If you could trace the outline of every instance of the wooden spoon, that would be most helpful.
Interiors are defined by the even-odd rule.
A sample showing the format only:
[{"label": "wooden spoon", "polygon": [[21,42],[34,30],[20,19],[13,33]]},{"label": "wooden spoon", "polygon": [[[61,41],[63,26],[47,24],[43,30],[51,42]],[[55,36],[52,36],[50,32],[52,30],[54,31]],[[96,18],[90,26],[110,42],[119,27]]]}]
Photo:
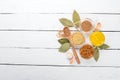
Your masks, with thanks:
[{"label": "wooden spoon", "polygon": [[73,54],[78,65],[79,63],[80,65],[80,60],[78,56],[74,46],[71,42],[70,37],[71,33],[68,27],[65,27],[63,30],[64,34],[68,39],[70,42],[70,44],[72,48]]},{"label": "wooden spoon", "polygon": [[101,27],[101,23],[99,22],[98,22],[95,28],[95,31],[99,31]]}]

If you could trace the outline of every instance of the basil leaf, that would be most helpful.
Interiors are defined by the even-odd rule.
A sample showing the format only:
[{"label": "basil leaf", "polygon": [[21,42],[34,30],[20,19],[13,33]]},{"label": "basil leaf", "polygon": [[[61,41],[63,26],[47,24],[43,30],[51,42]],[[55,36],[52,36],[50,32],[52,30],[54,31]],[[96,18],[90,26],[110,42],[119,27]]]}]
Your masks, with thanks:
[{"label": "basil leaf", "polygon": [[72,18],[73,20],[73,22],[77,28],[78,27],[80,26],[80,17],[78,13],[76,13],[78,12],[74,10]]},{"label": "basil leaf", "polygon": [[105,44],[104,44],[100,46],[99,45],[99,49],[105,49],[109,48],[109,45]]},{"label": "basil leaf", "polygon": [[93,54],[95,61],[98,61],[99,57],[99,51],[97,47],[96,47],[94,52],[94,56]]},{"label": "basil leaf", "polygon": [[69,43],[69,40],[66,38],[61,38],[63,39],[59,39],[58,41],[60,44]]},{"label": "basil leaf", "polygon": [[59,19],[59,20],[63,26],[72,27],[73,27],[73,25],[72,21],[69,20],[65,18],[63,18]]},{"label": "basil leaf", "polygon": [[70,43],[65,43],[59,48],[59,52],[65,52],[69,50],[70,48]]}]

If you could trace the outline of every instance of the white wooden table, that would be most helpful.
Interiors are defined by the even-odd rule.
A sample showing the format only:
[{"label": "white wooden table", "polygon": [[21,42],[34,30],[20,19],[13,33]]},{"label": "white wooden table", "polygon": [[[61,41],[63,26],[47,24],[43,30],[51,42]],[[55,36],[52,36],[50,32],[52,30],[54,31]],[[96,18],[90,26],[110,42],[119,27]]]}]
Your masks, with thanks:
[{"label": "white wooden table", "polygon": [[[0,80],[120,80],[120,1],[118,0],[0,0]],[[104,33],[106,37],[106,43],[110,45],[110,47],[108,50],[104,50],[100,51],[100,58],[98,62],[96,63],[95,61],[91,60],[86,61],[82,59],[81,62],[83,62],[79,65],[73,64],[75,65],[70,65],[67,60],[65,54],[63,54],[59,53],[57,48],[61,45],[57,42],[57,36],[56,38],[57,30],[58,30],[63,26],[60,24],[58,19],[62,17],[71,18],[71,14],[74,9],[76,9],[80,14],[81,18],[90,18],[96,21],[100,21],[102,24],[102,30]]]}]

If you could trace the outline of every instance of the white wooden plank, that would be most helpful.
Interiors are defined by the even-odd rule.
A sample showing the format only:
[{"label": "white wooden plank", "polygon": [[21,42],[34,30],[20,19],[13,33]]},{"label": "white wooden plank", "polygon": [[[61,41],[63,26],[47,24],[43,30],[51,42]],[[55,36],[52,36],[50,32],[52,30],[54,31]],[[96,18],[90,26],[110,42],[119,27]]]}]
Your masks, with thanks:
[{"label": "white wooden plank", "polygon": [[[0,64],[2,64],[3,62],[3,64],[7,63],[12,64],[26,64],[41,65],[69,65],[69,60],[68,62],[66,54],[64,54],[57,51],[59,50],[55,49],[0,49]],[[77,52],[80,58],[81,62],[81,64],[76,66],[120,66],[120,63],[118,61],[120,60],[119,56],[120,58],[120,51],[118,50],[103,50],[101,51],[100,52],[100,57],[98,61],[99,62],[95,62],[95,60],[93,58],[88,60],[86,60],[80,57],[79,52],[78,50]],[[68,52],[72,52],[70,49]],[[73,65],[77,65],[75,64],[77,63],[73,64]]]},{"label": "white wooden plank", "polygon": [[[71,19],[72,14],[12,14],[10,15],[0,15],[0,30],[3,29],[17,29],[21,30],[19,29],[38,30],[57,30],[61,29],[62,26],[60,22],[59,21],[60,18],[65,17]],[[86,18],[91,18],[95,23],[97,22],[101,22],[102,24],[102,30],[118,30],[116,31],[120,30],[120,15],[111,15],[95,14],[80,14],[82,20],[84,20]]]},{"label": "white wooden plank", "polygon": [[77,79],[82,80],[119,80],[120,78],[119,73],[120,75],[120,69],[118,68],[66,68],[50,67],[27,67],[21,66],[23,67],[19,66],[0,66],[0,73],[2,73],[2,75],[0,77],[1,80],[67,80],[65,79],[70,80],[79,80]]},{"label": "white wooden plank", "polygon": [[99,12],[98,13],[100,12],[105,13],[103,12],[114,13],[119,13],[120,11],[119,5],[120,1],[118,0],[98,0],[100,1],[92,0],[69,0],[71,1],[65,0],[59,0],[61,1],[53,0],[1,0],[0,3],[0,12],[4,12],[3,13],[7,12],[22,13],[32,13],[30,12],[34,13],[38,12],[43,13],[56,12],[65,13],[63,12],[67,13],[71,12],[74,9],[78,10],[80,12],[97,12],[95,13]]},{"label": "white wooden plank", "polygon": [[[0,34],[0,47],[29,47],[33,48],[31,47],[36,48],[59,48],[60,46],[60,45],[57,40],[58,40],[57,35],[56,37],[57,33],[58,32],[48,32],[50,31],[46,32],[47,31],[34,32],[34,31],[32,32],[28,31],[30,32],[18,31],[20,32],[16,31],[11,31],[13,32],[9,31],[5,32],[7,31],[1,31]],[[104,42],[110,45],[110,48],[120,48],[120,42],[119,44],[120,38],[120,37],[117,36],[120,35],[120,32],[113,32],[115,33],[111,32],[104,32],[104,33],[106,37],[106,41]]]},{"label": "white wooden plank", "polygon": [[77,79],[82,80],[119,80],[120,78],[119,73],[120,75],[120,69],[118,68],[66,68],[50,67],[27,67],[21,66],[23,67],[19,66],[0,66],[0,73],[2,73],[1,77],[0,78],[2,80],[67,80],[65,79],[70,80],[79,80]]}]

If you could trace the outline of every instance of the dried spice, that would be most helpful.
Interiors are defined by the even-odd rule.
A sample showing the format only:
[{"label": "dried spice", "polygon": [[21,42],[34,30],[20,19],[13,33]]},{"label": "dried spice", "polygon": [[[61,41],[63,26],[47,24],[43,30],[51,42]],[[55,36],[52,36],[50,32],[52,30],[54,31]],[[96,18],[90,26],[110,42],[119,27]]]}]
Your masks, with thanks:
[{"label": "dried spice", "polygon": [[[99,49],[105,49],[109,48],[109,45],[108,45],[104,43],[105,41],[105,37],[103,33],[101,31],[100,33],[101,23],[98,22],[96,26],[92,25],[95,24],[88,18],[81,23],[81,20],[79,15],[77,11],[74,11],[72,17],[72,21],[68,19],[64,18],[62,18],[59,20],[64,27],[63,26],[63,30],[59,30],[57,37],[60,38],[58,41],[61,45],[61,48],[60,46],[59,51],[64,53],[68,51],[69,49],[73,49],[72,50],[73,53],[69,54],[67,54],[68,59],[70,64],[71,64],[75,61],[78,63],[76,64],[80,64],[80,60],[78,55],[77,54],[75,46],[76,47],[80,47],[79,52],[82,58],[89,59],[93,57],[96,60],[94,61],[98,61],[100,53],[99,55]],[[84,43],[88,36],[89,36],[89,39],[92,45],[88,44],[84,44],[82,47],[78,46],[75,45],[82,45],[80,44]],[[74,28],[78,31],[76,31],[72,33],[71,32],[70,28],[72,27]],[[88,32],[89,32],[91,31],[90,35],[85,35],[83,34],[88,34]],[[82,32],[83,31],[85,32]]]},{"label": "dried spice", "polygon": [[[65,52],[68,51],[70,47],[72,47],[73,54],[77,63],[80,64],[80,61],[76,51],[75,48],[71,42],[70,37],[71,36],[71,32],[70,29],[68,27],[63,28],[63,31],[60,32],[64,32],[58,35],[61,35],[61,37],[66,37],[69,40],[70,43],[69,44],[70,44],[70,47],[68,47],[68,44],[65,43],[64,44],[62,44],[62,46],[59,49],[60,52]],[[64,34],[63,34],[64,33]]]},{"label": "dried spice", "polygon": [[74,10],[72,17],[73,22],[75,26],[75,27],[79,27],[80,25],[80,17],[78,13],[76,13],[78,12]]},{"label": "dried spice", "polygon": [[80,53],[81,57],[86,58],[84,59],[88,59],[92,57],[93,57],[94,52],[94,48],[90,45],[88,44],[83,45],[80,49]]},{"label": "dried spice", "polygon": [[72,27],[73,27],[73,24],[71,20],[70,22],[70,20],[65,18],[62,18],[58,20],[62,23],[63,26]]},{"label": "dried spice", "polygon": [[105,44],[102,45],[97,47],[99,47],[99,49],[105,49],[109,48],[109,45]]},{"label": "dried spice", "polygon": [[90,39],[91,43],[95,46],[101,46],[105,41],[105,37],[103,33],[98,31],[95,31],[97,32],[93,32],[90,36]]},{"label": "dried spice", "polygon": [[59,52],[64,52],[68,51],[70,47],[70,43],[65,43],[59,48]]},{"label": "dried spice", "polygon": [[81,28],[83,31],[88,32],[92,30],[93,27],[92,23],[88,20],[86,20],[81,23]]},{"label": "dried spice", "polygon": [[63,30],[65,36],[68,37],[71,35],[70,29],[67,27],[66,26]]},{"label": "dried spice", "polygon": [[99,57],[99,49],[96,47],[95,46],[94,57],[95,61],[98,61]]},{"label": "dried spice", "polygon": [[74,61],[74,57],[73,53],[68,53],[66,54],[70,64],[74,63],[75,59]]},{"label": "dried spice", "polygon": [[61,38],[63,39],[59,39],[58,41],[60,44],[69,43],[69,40],[66,38]]},{"label": "dried spice", "polygon": [[73,54],[77,63],[80,64],[80,61],[76,51],[75,48],[72,43],[70,38],[71,34],[71,32],[69,28],[67,27],[66,26],[63,30],[65,36],[69,39],[71,47],[72,47]]},{"label": "dried spice", "polygon": [[72,43],[72,44],[76,45],[80,45],[81,44],[85,41],[85,39],[82,33],[78,32],[74,32],[71,36],[70,39]]}]

